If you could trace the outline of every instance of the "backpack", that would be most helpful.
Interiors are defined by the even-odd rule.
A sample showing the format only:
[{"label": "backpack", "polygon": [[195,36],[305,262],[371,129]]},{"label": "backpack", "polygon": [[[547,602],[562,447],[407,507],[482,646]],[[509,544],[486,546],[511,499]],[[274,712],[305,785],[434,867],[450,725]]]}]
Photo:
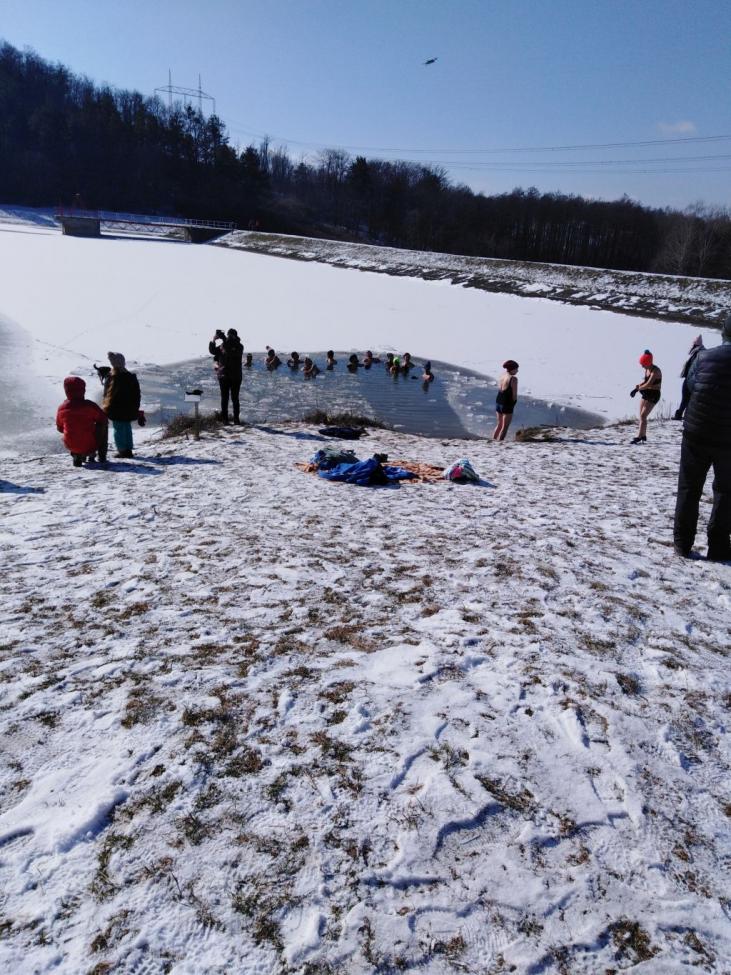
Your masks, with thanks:
[{"label": "backpack", "polygon": [[449,466],[445,471],[443,475],[445,479],[459,483],[479,483],[480,479],[479,476],[472,466],[468,459],[464,458]]}]

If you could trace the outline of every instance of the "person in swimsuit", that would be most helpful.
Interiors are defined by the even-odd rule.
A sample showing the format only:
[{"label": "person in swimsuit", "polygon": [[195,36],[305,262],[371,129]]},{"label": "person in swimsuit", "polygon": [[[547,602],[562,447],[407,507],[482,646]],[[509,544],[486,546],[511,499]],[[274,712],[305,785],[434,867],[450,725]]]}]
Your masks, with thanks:
[{"label": "person in swimsuit", "polygon": [[328,350],[326,356],[326,368],[328,371],[332,371],[337,363],[337,361],[334,356],[334,350]]},{"label": "person in swimsuit", "polygon": [[497,423],[493,435],[493,440],[500,441],[504,440],[511,422],[518,395],[518,384],[517,373],[520,365],[514,360],[508,359],[503,364],[504,373],[499,382],[496,404]]},{"label": "person in swimsuit", "polygon": [[646,434],[649,415],[661,398],[662,372],[654,363],[652,353],[646,349],[639,359],[639,363],[645,370],[644,380],[632,390],[630,395],[634,396],[638,391],[641,395],[638,435],[632,440],[632,444],[645,443],[647,439]]}]

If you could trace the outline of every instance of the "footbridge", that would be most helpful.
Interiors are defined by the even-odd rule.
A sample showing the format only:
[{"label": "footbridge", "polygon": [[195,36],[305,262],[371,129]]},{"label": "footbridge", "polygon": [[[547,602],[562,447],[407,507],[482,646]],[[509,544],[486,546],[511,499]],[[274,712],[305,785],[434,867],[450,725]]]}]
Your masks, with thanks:
[{"label": "footbridge", "polygon": [[85,237],[102,237],[102,226],[112,231],[115,227],[127,229],[138,228],[143,231],[155,228],[181,230],[186,240],[193,243],[203,243],[236,229],[235,223],[229,222],[177,217],[113,212],[100,210],[86,210],[74,208],[59,208],[54,211],[54,218],[60,224],[65,235]]}]

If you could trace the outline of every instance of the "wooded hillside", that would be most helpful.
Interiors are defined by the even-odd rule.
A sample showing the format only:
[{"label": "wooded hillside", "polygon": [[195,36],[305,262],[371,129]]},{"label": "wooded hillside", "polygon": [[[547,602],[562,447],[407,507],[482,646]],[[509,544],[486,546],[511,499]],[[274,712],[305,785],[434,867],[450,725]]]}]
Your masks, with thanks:
[{"label": "wooded hillside", "polygon": [[467,255],[716,277],[731,277],[731,218],[728,211],[698,206],[683,212],[647,208],[627,198],[610,202],[530,189],[488,196],[451,182],[441,167],[354,157],[339,149],[326,149],[314,159],[293,160],[285,149],[264,143],[240,148],[232,145],[220,117],[204,117],[191,107],[166,107],[159,99],[96,85],[66,69],[4,43],[0,47],[0,201],[37,206],[83,202],[86,207],[233,220],[245,228],[254,223],[263,229]]}]

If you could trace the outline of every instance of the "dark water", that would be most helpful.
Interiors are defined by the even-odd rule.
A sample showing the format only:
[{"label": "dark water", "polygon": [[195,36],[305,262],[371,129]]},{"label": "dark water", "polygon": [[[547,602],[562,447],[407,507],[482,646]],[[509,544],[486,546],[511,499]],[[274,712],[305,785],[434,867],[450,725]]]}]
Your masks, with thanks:
[{"label": "dark water", "polygon": [[[284,364],[272,374],[263,366],[263,355],[255,355],[253,368],[245,370],[240,394],[242,419],[250,423],[277,422],[300,419],[316,410],[332,413],[349,412],[373,417],[402,432],[447,438],[490,436],[495,420],[496,381],[460,367],[432,360],[435,380],[425,388],[421,381],[423,361],[418,359],[410,375],[391,376],[383,364],[374,364],[370,369],[360,368],[353,374],[346,369],[348,353],[336,352],[338,364],[331,373],[324,369],[325,353],[312,355],[323,371],[313,380],[305,380],[302,371],[292,371]],[[185,389],[200,388],[204,391],[200,407],[203,414],[219,410],[219,392],[210,357],[160,367],[146,367],[138,369],[146,410],[152,423],[169,420],[178,412],[192,412],[192,406],[183,400]],[[587,428],[603,424],[603,418],[587,412],[521,396],[511,430],[543,424]]]}]

